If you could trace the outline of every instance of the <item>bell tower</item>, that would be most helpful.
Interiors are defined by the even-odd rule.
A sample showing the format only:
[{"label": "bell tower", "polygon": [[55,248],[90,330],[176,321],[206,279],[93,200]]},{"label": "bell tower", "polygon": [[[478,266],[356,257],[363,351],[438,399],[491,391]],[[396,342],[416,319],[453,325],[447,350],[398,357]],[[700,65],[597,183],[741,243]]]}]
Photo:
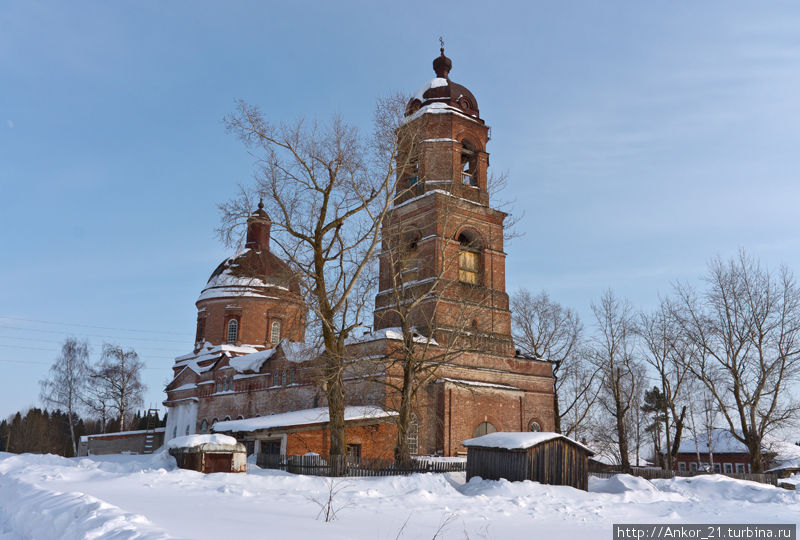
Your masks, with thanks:
[{"label": "bell tower", "polygon": [[[374,315],[375,329],[400,326],[403,318],[409,319],[421,334],[432,335],[439,343],[458,343],[458,347],[510,356],[514,353],[505,281],[505,254],[503,250],[503,224],[506,214],[491,207],[487,183],[489,128],[480,116],[477,100],[467,88],[449,79],[453,61],[444,55],[444,47],[432,63],[436,77],[422,86],[408,102],[402,126],[398,131],[397,184],[394,205],[384,224],[384,240],[380,264],[379,288]],[[404,307],[413,304],[410,312]]]}]

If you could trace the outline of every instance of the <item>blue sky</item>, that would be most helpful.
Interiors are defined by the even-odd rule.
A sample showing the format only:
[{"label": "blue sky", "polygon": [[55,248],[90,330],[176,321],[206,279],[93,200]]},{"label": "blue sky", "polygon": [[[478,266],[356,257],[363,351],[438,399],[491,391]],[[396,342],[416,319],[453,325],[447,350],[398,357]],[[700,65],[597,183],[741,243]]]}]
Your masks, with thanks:
[{"label": "blue sky", "polygon": [[38,402],[38,385],[66,335],[89,339],[96,356],[105,340],[136,348],[146,363],[147,402],[159,405],[172,357],[189,351],[193,343],[196,296],[227,250],[216,240],[217,204],[235,195],[237,183],[250,180],[253,159],[221,124],[238,98],[260,105],[271,120],[341,116],[368,131],[376,98],[397,91],[412,92],[431,76],[440,34],[454,63],[450,78],[471,88],[493,135],[489,149],[493,171],[509,173],[507,197],[524,217],[517,227],[523,235],[508,245],[508,288],[544,289],[589,319],[588,305],[609,287],[646,310],[678,280],[696,281],[712,255],[729,256],[742,247],[773,267],[783,263],[800,270],[798,201],[800,197],[800,8],[792,2],[504,2],[489,8],[487,2],[409,2],[387,5],[377,2],[39,2],[27,0],[0,5],[0,318],[0,417]]}]

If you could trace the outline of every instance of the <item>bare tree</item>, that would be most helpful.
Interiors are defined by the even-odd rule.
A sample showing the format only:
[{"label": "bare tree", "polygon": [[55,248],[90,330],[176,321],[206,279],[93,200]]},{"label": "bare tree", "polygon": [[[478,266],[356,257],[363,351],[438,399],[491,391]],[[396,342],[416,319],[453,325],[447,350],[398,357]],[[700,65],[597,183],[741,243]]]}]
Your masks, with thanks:
[{"label": "bare tree", "polygon": [[511,296],[512,326],[515,343],[524,353],[551,362],[553,377],[555,431],[562,434],[562,418],[572,418],[566,430],[567,435],[576,430],[587,417],[596,398],[599,387],[593,381],[599,368],[588,365],[582,343],[583,327],[576,312],[553,301],[544,290],[535,296],[523,287]]},{"label": "bare tree", "polygon": [[800,292],[790,271],[783,266],[777,274],[764,269],[757,260],[742,251],[728,262],[718,258],[712,261],[705,279],[709,288],[700,296],[686,285],[678,286],[677,293],[680,300],[679,318],[682,331],[698,350],[695,360],[689,363],[690,371],[703,382],[716,403],[718,411],[733,436],[747,446],[753,472],[763,472],[762,443],[765,435],[796,418],[800,405],[789,388],[800,377]]},{"label": "bare tree", "polygon": [[591,307],[596,319],[598,333],[592,345],[591,362],[598,368],[601,379],[601,390],[598,402],[613,418],[613,427],[621,465],[623,470],[630,470],[630,448],[629,417],[638,387],[637,376],[639,372],[634,354],[635,327],[633,309],[629,303],[616,297],[612,290],[608,290],[603,295],[598,304],[593,303]]},{"label": "bare tree", "polygon": [[685,384],[689,361],[693,353],[691,342],[682,335],[679,322],[674,315],[674,308],[664,299],[658,308],[651,314],[640,314],[639,333],[643,348],[643,358],[655,371],[661,395],[659,402],[663,409],[660,416],[665,425],[664,431],[666,442],[664,467],[668,470],[672,470],[681,440],[687,412],[687,405],[679,405]]},{"label": "bare tree", "polygon": [[136,408],[142,405],[143,397],[146,387],[141,381],[141,371],[144,366],[137,353],[132,349],[126,351],[117,345],[104,344],[101,360],[92,370],[91,377],[92,383],[98,387],[94,393],[95,397],[108,401],[93,403],[95,409],[102,407],[107,411],[109,406],[120,416],[120,431],[125,431],[127,419]]},{"label": "bare tree", "polygon": [[394,197],[397,148],[405,143],[395,132],[402,116],[397,103],[405,100],[396,96],[378,104],[374,132],[371,137],[365,137],[339,117],[324,125],[303,120],[276,125],[266,120],[258,108],[240,101],[237,112],[226,119],[228,130],[238,136],[258,158],[255,186],[249,190],[243,188],[240,198],[220,206],[222,214],[221,236],[230,243],[252,207],[252,194],[263,197],[273,224],[273,241],[295,270],[314,319],[312,325],[319,330],[320,351],[319,384],[326,395],[330,417],[330,454],[341,457],[346,451],[344,415],[346,400],[344,373],[350,363],[345,344],[355,328],[361,326],[376,249],[379,245],[381,226]]},{"label": "bare tree", "polygon": [[56,359],[50,369],[48,378],[40,381],[41,391],[40,395],[42,400],[46,405],[59,408],[67,413],[69,426],[73,449],[73,455],[77,455],[77,442],[75,436],[74,424],[77,417],[77,412],[82,402],[82,397],[86,388],[89,371],[88,358],[88,343],[84,341],[79,341],[75,338],[68,338],[62,346],[61,354]]}]

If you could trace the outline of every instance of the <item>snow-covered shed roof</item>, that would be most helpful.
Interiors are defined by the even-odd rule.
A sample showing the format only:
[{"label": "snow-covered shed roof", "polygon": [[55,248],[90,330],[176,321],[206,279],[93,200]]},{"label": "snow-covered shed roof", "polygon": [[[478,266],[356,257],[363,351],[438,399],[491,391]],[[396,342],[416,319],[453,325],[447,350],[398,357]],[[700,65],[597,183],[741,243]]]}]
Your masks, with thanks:
[{"label": "snow-covered shed roof", "polygon": [[215,434],[198,434],[174,438],[166,442],[166,446],[170,449],[175,449],[199,451],[205,452],[224,451],[228,452],[232,451],[237,452],[241,452],[245,451],[244,445],[240,443],[233,437],[227,435]]},{"label": "snow-covered shed roof", "polygon": [[462,442],[462,446],[471,447],[496,448],[510,450],[524,450],[554,439],[564,439],[585,450],[591,455],[595,454],[592,450],[580,443],[561,434],[550,432],[495,432],[483,436],[466,440]]},{"label": "snow-covered shed roof", "polygon": [[[218,421],[211,427],[215,432],[251,432],[261,430],[292,426],[326,423],[329,421],[329,411],[327,407],[315,408],[276,414],[265,416],[238,420]],[[345,421],[351,421],[369,419],[381,419],[396,416],[397,413],[388,411],[376,406],[346,406],[345,411]]]},{"label": "snow-covered shed roof", "polygon": [[[747,446],[739,440],[727,429],[716,428],[712,430],[711,449],[714,453],[739,453],[748,454]],[[709,439],[707,433],[703,433],[696,438],[684,439],[679,446],[678,454],[709,453]]]}]

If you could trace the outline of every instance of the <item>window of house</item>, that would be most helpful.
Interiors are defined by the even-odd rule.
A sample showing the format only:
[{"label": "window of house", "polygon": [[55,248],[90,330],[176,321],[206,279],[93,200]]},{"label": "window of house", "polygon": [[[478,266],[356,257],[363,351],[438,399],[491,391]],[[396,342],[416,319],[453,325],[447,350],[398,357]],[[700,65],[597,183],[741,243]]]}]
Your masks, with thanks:
[{"label": "window of house", "polygon": [[682,472],[685,472],[686,470],[686,463],[684,462],[679,462],[678,465],[678,470]]},{"label": "window of house", "polygon": [[724,472],[727,474],[729,474],[733,472],[733,464],[731,463],[725,463],[724,466]]},{"label": "window of house", "polygon": [[690,470],[693,474],[694,473],[696,472],[698,467],[697,465],[698,464],[693,462],[691,463],[690,464]]},{"label": "window of house", "polygon": [[201,424],[200,429],[200,433],[205,434],[208,432],[208,421],[204,419]]},{"label": "window of house", "polygon": [[482,422],[474,429],[473,437],[479,437],[487,434],[496,432],[497,430],[494,425],[488,422]]},{"label": "window of house", "polygon": [[418,433],[419,429],[418,420],[415,414],[412,413],[411,416],[408,428],[407,437],[408,445],[410,454],[414,455],[418,454]]},{"label": "window of house", "polygon": [[358,463],[360,459],[361,455],[361,444],[347,444],[347,448],[346,453],[348,462],[354,463]]},{"label": "window of house", "polygon": [[281,374],[281,384],[282,386],[286,386],[287,382],[287,370],[283,370]]},{"label": "window of house", "polygon": [[529,431],[534,432],[541,432],[542,430],[541,425],[536,421],[531,421],[529,427]]},{"label": "window of house", "polygon": [[741,463],[736,463],[735,465],[735,469],[736,473],[744,473],[745,471],[745,465]]},{"label": "window of house", "polygon": [[477,243],[468,233],[463,233],[458,237],[459,245],[459,281],[475,285],[479,284],[480,265],[479,256],[479,251],[477,248]]},{"label": "window of house", "polygon": [[239,327],[239,323],[237,319],[232,319],[228,321],[227,330],[227,343],[235,343],[238,339]]},{"label": "window of house", "polygon": [[185,431],[185,435],[187,435],[187,437],[190,433],[190,427],[191,426],[187,425]]},{"label": "window of house", "polygon": [[716,473],[721,473],[721,465],[718,463],[714,463],[713,466],[713,471]]},{"label": "window of house", "polygon": [[288,384],[292,385],[293,384],[295,383],[295,370],[293,369],[289,371],[288,376]]},{"label": "window of house", "polygon": [[269,339],[270,343],[276,344],[280,341],[281,335],[281,321],[276,320],[272,322],[270,332],[270,337]]},{"label": "window of house", "polygon": [[219,379],[216,384],[216,390],[217,392],[221,392],[223,387],[222,385],[222,381],[223,380]]}]

